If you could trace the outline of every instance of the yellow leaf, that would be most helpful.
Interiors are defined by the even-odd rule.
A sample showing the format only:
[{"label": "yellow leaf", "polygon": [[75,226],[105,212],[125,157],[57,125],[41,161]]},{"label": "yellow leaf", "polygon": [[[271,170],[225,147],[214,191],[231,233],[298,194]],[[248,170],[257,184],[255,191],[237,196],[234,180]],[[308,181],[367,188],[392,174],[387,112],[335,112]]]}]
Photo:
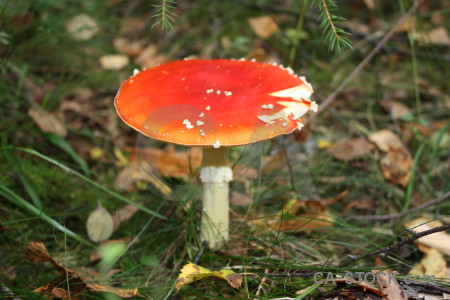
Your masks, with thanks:
[{"label": "yellow leaf", "polygon": [[124,166],[128,165],[128,160],[127,158],[124,154],[119,148],[115,148],[114,150],[114,154],[117,160],[116,165],[119,166]]},{"label": "yellow leaf", "polygon": [[104,152],[101,148],[97,147],[92,147],[89,152],[91,159],[96,160],[104,156]]},{"label": "yellow leaf", "polygon": [[231,270],[212,271],[206,268],[197,265],[192,263],[193,262],[188,262],[181,270],[180,274],[177,279],[176,284],[177,290],[186,285],[198,280],[208,277],[215,277],[226,280],[232,287],[237,288],[241,287],[242,281],[242,274],[238,274]]}]

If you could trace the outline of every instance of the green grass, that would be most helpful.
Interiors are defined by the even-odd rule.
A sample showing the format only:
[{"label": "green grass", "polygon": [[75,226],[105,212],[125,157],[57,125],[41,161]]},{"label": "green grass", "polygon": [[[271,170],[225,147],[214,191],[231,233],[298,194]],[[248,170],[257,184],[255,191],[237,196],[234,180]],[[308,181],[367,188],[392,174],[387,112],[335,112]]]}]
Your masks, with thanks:
[{"label": "green grass", "polygon": [[[206,249],[197,264],[213,270],[232,268],[235,272],[257,274],[245,276],[241,288],[235,289],[222,280],[208,279],[197,281],[176,292],[174,284],[180,270],[185,263],[196,258],[202,246],[198,233],[201,211],[199,182],[194,174],[186,181],[175,178],[161,178],[172,190],[171,195],[164,195],[153,185],[141,182],[131,190],[117,190],[114,181],[121,169],[114,149],[119,149],[129,158],[126,149],[140,143],[142,138],[120,121],[114,112],[113,99],[120,85],[139,65],[131,59],[130,65],[118,71],[102,69],[98,61],[101,56],[118,53],[112,42],[118,36],[158,47],[158,51],[174,60],[193,55],[205,58],[250,58],[253,49],[271,56],[308,78],[315,88],[314,96],[319,105],[370,51],[372,43],[359,43],[364,37],[352,35],[353,50],[345,50],[341,56],[330,54],[322,37],[315,9],[309,9],[304,18],[278,9],[299,13],[302,3],[295,0],[290,7],[277,1],[258,1],[258,7],[247,1],[198,1],[186,3],[177,1],[173,28],[167,31],[152,26],[154,10],[149,1],[95,1],[83,2],[38,0],[32,1],[0,1],[0,246],[0,287],[7,287],[16,297],[24,299],[44,299],[31,291],[48,283],[70,291],[81,299],[110,299],[107,294],[86,290],[77,295],[80,283],[66,273],[61,274],[46,262],[30,262],[24,254],[24,248],[32,241],[44,243],[52,256],[62,259],[69,268],[121,269],[109,279],[120,288],[138,288],[141,295],[148,299],[268,299],[279,297],[310,299],[335,289],[335,285],[314,285],[312,276],[290,276],[302,272],[366,272],[375,268],[374,256],[358,261],[344,268],[336,268],[351,255],[357,256],[396,242],[405,234],[404,222],[423,216],[440,220],[450,215],[450,201],[403,218],[380,222],[345,221],[348,215],[381,215],[400,212],[435,198],[450,190],[448,129],[449,121],[446,47],[416,43],[409,31],[396,35],[327,110],[314,121],[305,140],[297,142],[291,136],[231,150],[232,164],[255,169],[257,176],[233,182],[230,188],[253,198],[253,204],[242,207],[232,207],[231,239],[223,251],[213,252]],[[400,136],[414,160],[412,179],[406,187],[386,181],[378,164],[385,154],[375,149],[368,155],[346,162],[333,158],[327,150],[317,147],[322,139],[335,143],[349,138],[364,137],[387,127]],[[107,265],[92,258],[99,248],[87,239],[86,218],[98,203],[111,212],[129,203],[140,209],[131,219],[121,224],[111,239],[129,238],[132,242],[113,255]],[[317,200],[335,197],[345,190],[350,191],[347,197],[326,206],[333,226],[309,229],[301,226],[289,231],[254,226],[253,222],[269,222],[292,199]],[[341,7],[339,13],[349,20],[358,20],[372,27],[375,20],[391,26],[401,15],[400,3],[385,1],[374,11],[369,11],[363,2]],[[48,111],[61,113],[60,106],[64,101],[84,105],[80,111],[63,111],[63,121],[69,131],[65,138],[40,130],[27,113],[36,104]],[[89,14],[101,28],[94,38],[83,41],[75,41],[65,32],[65,22],[80,13]],[[386,265],[404,275],[424,256],[415,245],[409,244],[382,258]],[[430,11],[416,14],[421,29],[429,30],[438,26],[449,27],[449,10],[440,10],[440,1],[430,1]],[[272,14],[281,30],[268,39],[260,39],[248,25],[247,18]],[[398,101],[409,107],[413,117],[394,121],[380,104],[385,98]],[[278,167],[268,171],[263,163],[283,149],[290,155],[291,172],[282,158]],[[124,33],[124,28],[136,20],[144,21],[143,26]],[[96,146],[104,152],[101,158],[93,158],[89,151]],[[431,23],[431,15],[442,13],[442,24]],[[14,277],[5,276],[1,271],[9,266],[16,272]],[[156,147],[165,147],[164,143],[152,143]],[[0,298],[8,296],[7,292],[0,292]],[[83,99],[83,91],[92,95]],[[292,35],[297,29],[302,35]],[[304,222],[316,219],[304,217]]]}]

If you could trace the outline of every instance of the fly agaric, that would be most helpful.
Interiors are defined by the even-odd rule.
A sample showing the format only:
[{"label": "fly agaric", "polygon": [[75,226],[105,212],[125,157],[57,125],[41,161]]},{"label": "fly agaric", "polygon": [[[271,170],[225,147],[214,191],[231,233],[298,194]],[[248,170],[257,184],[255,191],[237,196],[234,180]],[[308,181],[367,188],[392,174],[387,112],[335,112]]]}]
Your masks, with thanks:
[{"label": "fly agaric", "polygon": [[304,77],[297,77],[292,70],[275,64],[265,64],[252,61],[223,59],[209,60],[195,59],[176,61],[160,65],[136,73],[122,84],[115,100],[115,106],[119,115],[125,123],[146,136],[171,143],[188,146],[203,146],[203,156],[200,177],[203,184],[203,211],[201,223],[201,238],[206,241],[211,249],[219,249],[229,238],[229,215],[228,184],[232,179],[232,171],[229,166],[227,148],[231,146],[244,145],[264,140],[302,128],[301,117],[310,110],[317,111],[317,104],[309,99],[314,90]]}]

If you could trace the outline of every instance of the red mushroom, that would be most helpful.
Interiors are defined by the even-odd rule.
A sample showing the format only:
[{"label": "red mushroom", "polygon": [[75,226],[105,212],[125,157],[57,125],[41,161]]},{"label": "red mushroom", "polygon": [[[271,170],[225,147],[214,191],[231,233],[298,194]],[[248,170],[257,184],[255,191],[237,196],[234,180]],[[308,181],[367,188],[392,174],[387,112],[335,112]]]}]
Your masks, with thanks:
[{"label": "red mushroom", "polygon": [[228,182],[232,180],[232,172],[228,164],[227,147],[252,143],[264,140],[302,128],[300,118],[308,111],[317,109],[317,104],[309,99],[314,90],[304,77],[297,77],[290,68],[242,60],[216,59],[218,60],[183,60],[159,65],[138,73],[123,83],[115,99],[115,106],[119,115],[125,123],[145,135],[157,139],[177,144],[191,146],[204,146],[202,166],[200,177],[204,185],[201,237],[208,242],[210,248],[218,250],[228,238]]}]

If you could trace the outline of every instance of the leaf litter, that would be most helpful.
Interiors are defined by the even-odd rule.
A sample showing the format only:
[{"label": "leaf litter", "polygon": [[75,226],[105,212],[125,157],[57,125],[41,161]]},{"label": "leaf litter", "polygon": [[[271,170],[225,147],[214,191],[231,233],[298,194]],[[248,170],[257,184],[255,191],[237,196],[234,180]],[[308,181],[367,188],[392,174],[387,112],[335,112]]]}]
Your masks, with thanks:
[{"label": "leaf litter", "polygon": [[96,271],[95,269],[83,267],[77,268],[73,267],[69,268],[65,266],[65,262],[50,255],[45,245],[41,242],[30,242],[25,248],[25,254],[30,261],[39,262],[49,262],[59,271],[64,275],[67,274],[72,278],[81,280],[81,283],[85,286],[81,290],[89,289],[92,291],[112,293],[124,298],[130,298],[139,294],[138,289],[128,289],[113,287],[104,283],[107,274],[103,274]]}]

